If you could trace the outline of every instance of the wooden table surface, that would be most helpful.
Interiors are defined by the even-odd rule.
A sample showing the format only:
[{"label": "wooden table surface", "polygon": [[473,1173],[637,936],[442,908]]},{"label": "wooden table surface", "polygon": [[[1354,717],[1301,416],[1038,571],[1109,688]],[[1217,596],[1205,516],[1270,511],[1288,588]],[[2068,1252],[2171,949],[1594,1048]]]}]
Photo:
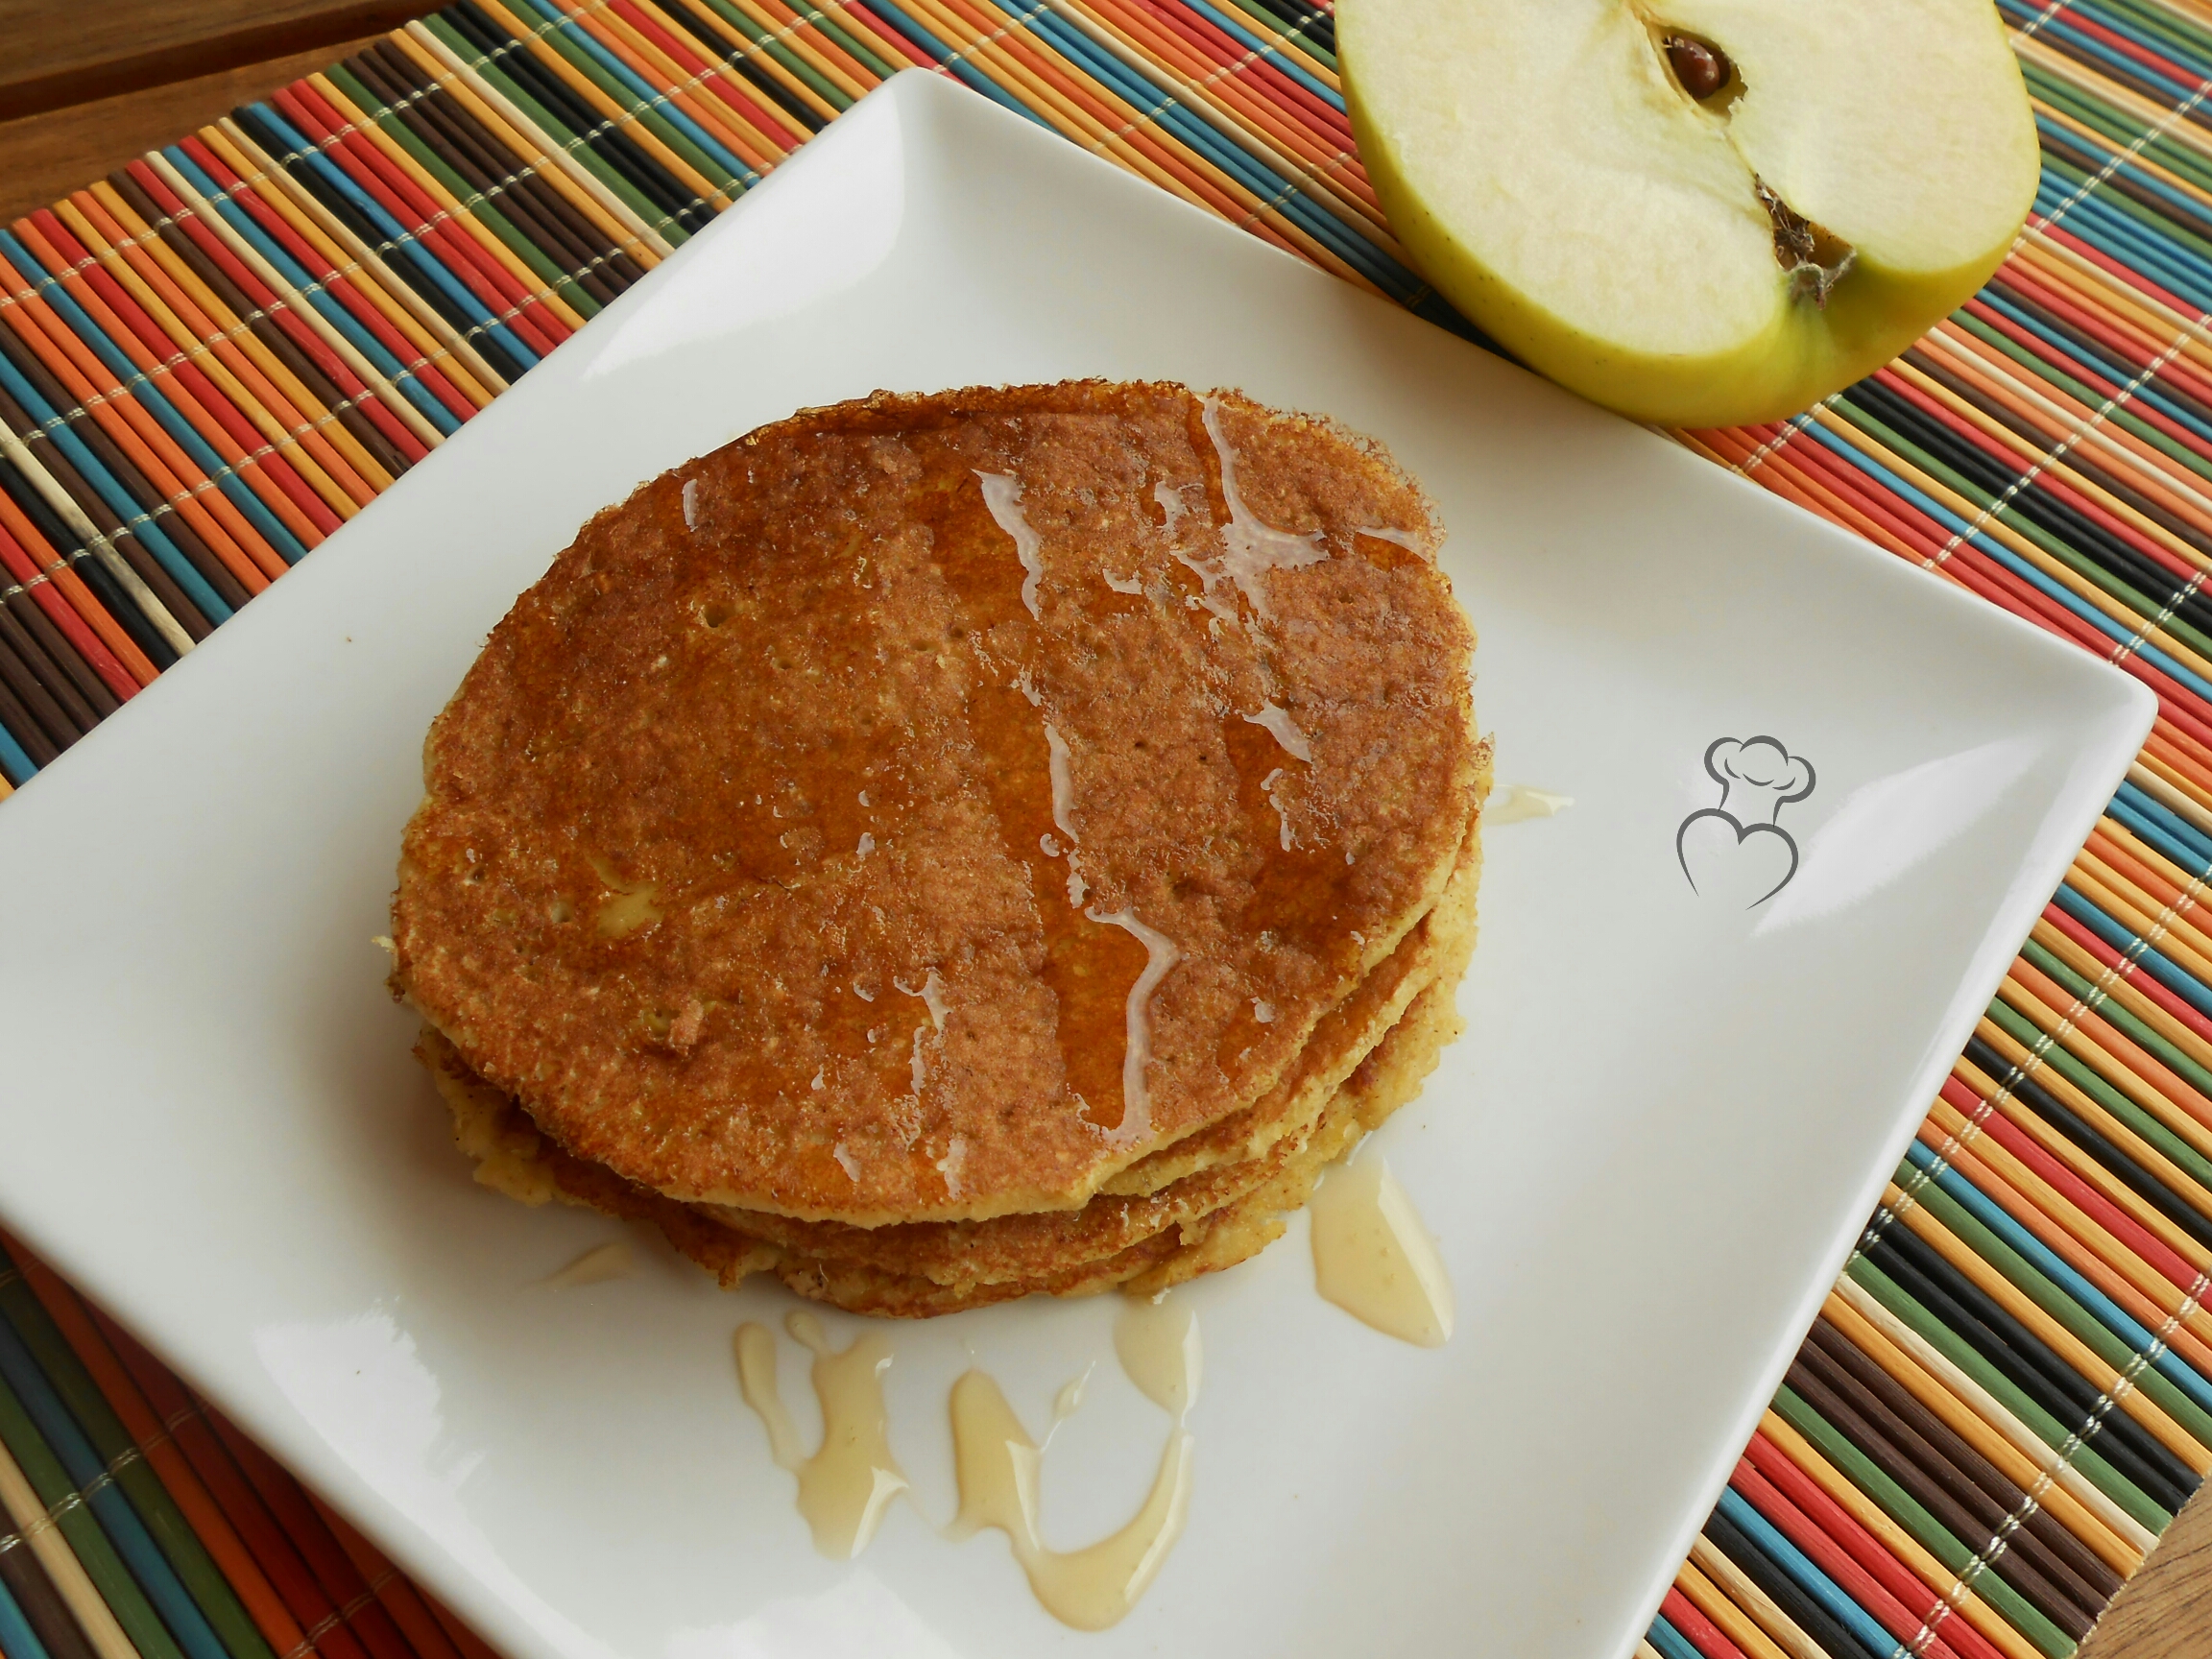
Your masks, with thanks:
[{"label": "wooden table surface", "polygon": [[[48,204],[135,156],[350,53],[397,23],[436,8],[414,0],[0,0],[0,225]],[[2188,1503],[2141,1573],[2126,1586],[2080,1651],[2080,1659],[2203,1659],[2212,1654],[2212,1484]]]},{"label": "wooden table surface", "polygon": [[2080,1650],[2077,1659],[2203,1659],[2212,1652],[2212,1482],[2198,1491],[2161,1539],[2144,1569],[2123,1589]]}]

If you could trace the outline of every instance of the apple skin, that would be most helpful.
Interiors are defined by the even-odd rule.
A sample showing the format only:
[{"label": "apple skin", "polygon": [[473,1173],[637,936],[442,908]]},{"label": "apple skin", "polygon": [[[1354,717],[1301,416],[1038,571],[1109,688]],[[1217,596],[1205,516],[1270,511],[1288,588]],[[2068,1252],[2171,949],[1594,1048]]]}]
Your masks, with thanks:
[{"label": "apple skin", "polygon": [[[2009,241],[1981,258],[1940,274],[1887,272],[1863,252],[1830,292],[1824,309],[1803,300],[1785,306],[1767,332],[1733,349],[1700,357],[1635,352],[1579,331],[1484,267],[1405,182],[1389,145],[1362,107],[1357,72],[1357,34],[1339,24],[1341,81],[1358,151],[1396,236],[1426,281],[1524,365],[1591,400],[1640,421],[1671,427],[1710,428],[1767,422],[1790,418],[1885,365],[1980,289],[2009,252]],[[1776,283],[1788,280],[1777,263]]]}]

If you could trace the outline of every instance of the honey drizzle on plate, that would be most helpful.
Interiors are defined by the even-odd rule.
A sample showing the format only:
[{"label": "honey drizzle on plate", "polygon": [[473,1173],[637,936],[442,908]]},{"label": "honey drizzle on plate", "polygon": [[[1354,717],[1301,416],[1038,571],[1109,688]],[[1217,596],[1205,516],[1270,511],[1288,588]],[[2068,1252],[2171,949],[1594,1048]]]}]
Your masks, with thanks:
[{"label": "honey drizzle on plate", "polygon": [[812,1456],[802,1455],[798,1431],[777,1387],[775,1336],[765,1326],[748,1321],[735,1334],[741,1394],[766,1427],[773,1460],[798,1478],[798,1507],[809,1524],[817,1550],[835,1560],[856,1557],[878,1530],[892,1499],[907,1489],[907,1481],[890,1450],[881,1378],[894,1357],[888,1340],[875,1334],[863,1334],[842,1352],[833,1351],[814,1315],[798,1310],[785,1321],[792,1336],[812,1353],[811,1379],[825,1422],[822,1442]]},{"label": "honey drizzle on plate", "polygon": [[1119,1530],[1083,1549],[1057,1552],[1044,1543],[1040,1526],[1041,1448],[1030,1438],[994,1379],[981,1370],[970,1370],[955,1382],[950,1402],[961,1503],[947,1535],[958,1539],[989,1527],[1003,1530],[1039,1603],[1063,1623],[1085,1631],[1108,1628],[1129,1613],[1156,1576],[1187,1522],[1190,1495],[1193,1438],[1178,1419],[1168,1437],[1151,1490],[1138,1514]]},{"label": "honey drizzle on plate", "polygon": [[1438,1347],[1450,1338],[1455,1317],[1451,1281],[1431,1238],[1412,1203],[1381,1156],[1371,1153],[1330,1168],[1309,1204],[1317,1291],[1375,1330],[1419,1346]]},{"label": "honey drizzle on plate", "polygon": [[[1200,1353],[1195,1317],[1187,1307],[1164,1302],[1130,1304],[1116,1326],[1116,1350],[1132,1381],[1174,1418],[1152,1486],[1136,1516],[1111,1535],[1077,1551],[1056,1551],[1045,1543],[1039,1522],[1043,1455],[989,1373],[972,1368],[955,1382],[950,1402],[960,1502],[944,1536],[958,1541],[987,1527],[1003,1530],[1039,1603],[1063,1623],[1087,1631],[1107,1628],[1127,1615],[1156,1577],[1185,1527],[1190,1500],[1194,1440],[1185,1423],[1199,1387]],[[881,1379],[893,1357],[883,1337],[865,1334],[841,1352],[833,1349],[813,1314],[790,1314],[786,1328],[814,1356],[810,1374],[825,1423],[821,1445],[810,1457],[803,1453],[797,1428],[778,1390],[776,1338],[767,1326],[748,1321],[734,1338],[741,1393],[766,1428],[773,1459],[798,1479],[798,1504],[823,1555],[849,1560],[865,1549],[894,1499],[910,1488],[890,1448]],[[1081,1405],[1083,1378],[1061,1389],[1054,1410],[1054,1427]]]}]

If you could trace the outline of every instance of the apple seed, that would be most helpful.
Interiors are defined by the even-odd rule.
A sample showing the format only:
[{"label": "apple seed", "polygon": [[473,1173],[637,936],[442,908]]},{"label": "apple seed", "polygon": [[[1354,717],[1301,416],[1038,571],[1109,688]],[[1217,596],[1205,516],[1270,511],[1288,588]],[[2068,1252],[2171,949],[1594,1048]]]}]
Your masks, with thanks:
[{"label": "apple seed", "polygon": [[1792,295],[1811,300],[1816,308],[1824,309],[1827,297],[1855,262],[1856,251],[1825,228],[1796,213],[1765,180],[1753,175],[1754,192],[1771,220],[1776,259],[1790,276]]},{"label": "apple seed", "polygon": [[1732,75],[1732,67],[1727,58],[1715,46],[1690,36],[1670,33],[1663,40],[1664,50],[1677,82],[1694,100],[1702,102],[1712,97],[1726,85]]}]

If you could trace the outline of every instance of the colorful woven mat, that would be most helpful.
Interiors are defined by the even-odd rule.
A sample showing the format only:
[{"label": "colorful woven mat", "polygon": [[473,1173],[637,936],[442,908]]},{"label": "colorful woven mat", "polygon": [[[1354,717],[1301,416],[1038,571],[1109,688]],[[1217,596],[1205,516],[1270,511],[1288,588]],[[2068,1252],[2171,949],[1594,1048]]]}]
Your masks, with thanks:
[{"label": "colorful woven mat", "polygon": [[[2045,155],[2037,213],[1998,277],[1892,366],[1782,426],[1681,435],[1712,458],[2126,668],[2160,696],[2156,731],[1982,1021],[1638,1652],[1673,1659],[2057,1659],[2073,1650],[2212,1462],[2212,12],[2180,0],[2001,0],[2035,106]],[[287,568],[855,98],[901,66],[928,66],[1339,276],[1452,321],[1403,264],[1350,144],[1327,12],[1268,0],[467,0],[0,231],[0,773],[18,785]],[[4,1657],[447,1659],[482,1647],[71,1290],[12,1246],[0,1278],[0,1646]]]}]

